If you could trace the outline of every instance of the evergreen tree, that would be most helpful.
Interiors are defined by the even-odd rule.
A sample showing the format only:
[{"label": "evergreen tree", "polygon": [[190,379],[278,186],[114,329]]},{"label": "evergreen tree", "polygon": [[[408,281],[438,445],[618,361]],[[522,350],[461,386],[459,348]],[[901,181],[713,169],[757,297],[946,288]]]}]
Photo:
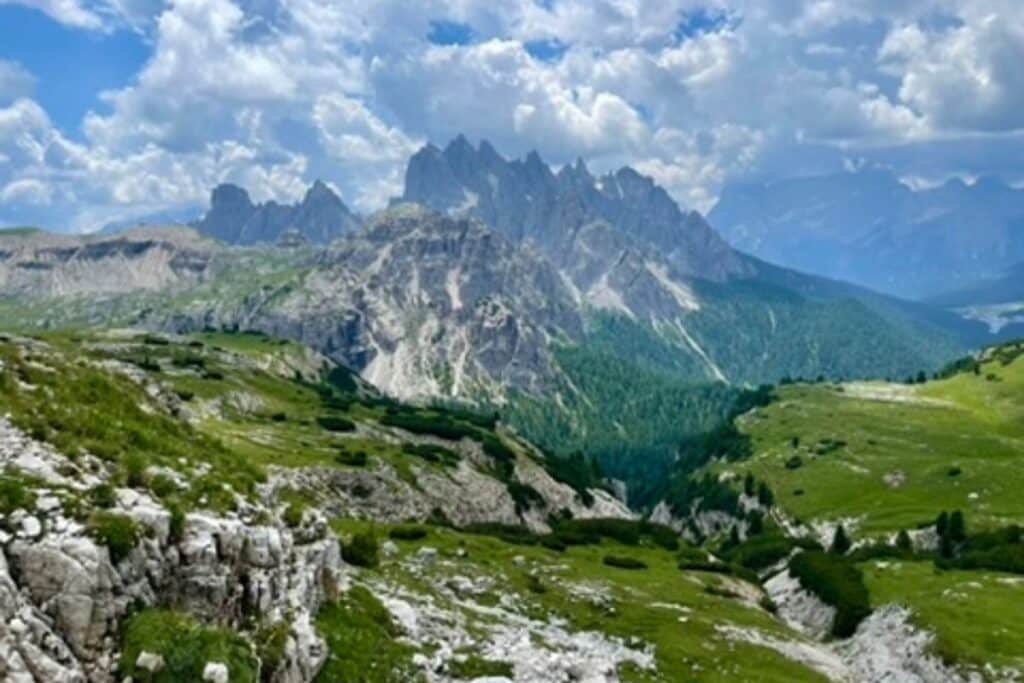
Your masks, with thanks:
[{"label": "evergreen tree", "polygon": [[758,511],[752,511],[749,516],[748,529],[748,536],[753,536],[761,534],[763,531],[763,517]]},{"label": "evergreen tree", "polygon": [[733,525],[730,531],[728,542],[728,547],[733,547],[738,546],[741,542],[737,526]]},{"label": "evergreen tree", "polygon": [[756,484],[754,476],[748,471],[744,479],[744,493],[749,497],[753,497],[756,492]]},{"label": "evergreen tree", "polygon": [[913,551],[913,545],[910,537],[906,530],[900,530],[896,538],[896,546],[901,552],[908,553]]},{"label": "evergreen tree", "polygon": [[948,533],[949,539],[955,543],[963,542],[966,538],[966,532],[964,515],[961,510],[956,510],[951,515],[949,519]]},{"label": "evergreen tree", "polygon": [[949,523],[949,517],[947,511],[942,511],[937,518],[935,525],[936,531],[940,539],[946,537],[948,533]]},{"label": "evergreen tree", "polygon": [[768,485],[762,481],[758,486],[758,490],[757,495],[759,503],[766,508],[770,508],[774,503],[774,496]]},{"label": "evergreen tree", "polygon": [[851,543],[847,536],[842,523],[836,528],[830,548],[830,552],[839,555],[844,555],[850,548]]}]

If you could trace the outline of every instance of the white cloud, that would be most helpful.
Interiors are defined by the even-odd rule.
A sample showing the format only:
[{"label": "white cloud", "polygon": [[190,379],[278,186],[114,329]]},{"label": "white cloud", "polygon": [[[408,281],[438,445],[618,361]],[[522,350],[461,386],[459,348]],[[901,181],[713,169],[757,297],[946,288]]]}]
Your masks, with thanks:
[{"label": "white cloud", "polygon": [[[84,117],[81,140],[56,129],[31,95],[31,78],[9,62],[0,62],[0,188],[11,188],[16,205],[46,196],[47,203],[31,205],[78,214],[78,228],[126,211],[201,204],[212,185],[228,179],[246,185],[257,198],[294,199],[317,176],[335,184],[349,203],[365,211],[378,207],[399,190],[405,158],[426,139],[442,143],[459,132],[491,140],[500,150],[517,156],[534,147],[555,164],[586,156],[598,171],[627,162],[652,175],[687,205],[707,208],[725,181],[751,173],[799,174],[798,162],[815,169],[898,147],[937,149],[939,142],[1005,135],[1024,127],[1024,88],[1018,66],[1024,56],[1024,9],[1012,0],[584,0],[485,2],[481,0],[245,0],[54,0],[43,2],[20,0],[73,27],[110,31],[128,25],[145,32],[153,53],[130,84],[102,95],[104,107]],[[427,40],[432,21],[463,22],[472,29],[470,45],[436,45]],[[541,58],[531,54],[529,41],[554,40],[563,51]],[[937,176],[950,169],[931,168],[921,172]]]},{"label": "white cloud", "polygon": [[77,0],[0,0],[0,4],[15,4],[33,8],[45,13],[56,21],[72,27],[85,29],[96,30],[104,28],[104,23],[100,15],[86,7],[84,3]]}]

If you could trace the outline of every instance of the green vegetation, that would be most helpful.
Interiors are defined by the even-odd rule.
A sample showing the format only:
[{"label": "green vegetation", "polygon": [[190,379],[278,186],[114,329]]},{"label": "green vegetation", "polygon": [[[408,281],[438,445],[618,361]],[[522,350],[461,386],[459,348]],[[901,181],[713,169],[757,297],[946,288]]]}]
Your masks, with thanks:
[{"label": "green vegetation", "polygon": [[372,529],[368,529],[353,534],[350,541],[343,544],[342,549],[342,558],[348,563],[356,566],[368,568],[376,567],[379,562],[379,546],[376,535]]},{"label": "green vegetation", "polygon": [[621,569],[636,570],[644,570],[648,568],[646,563],[633,557],[621,555],[605,555],[602,560],[603,564],[607,566]]},{"label": "green vegetation", "polygon": [[[778,505],[790,515],[805,521],[858,517],[858,535],[877,536],[915,528],[934,520],[940,511],[961,510],[978,531],[1024,520],[1024,499],[1018,493],[1024,485],[1024,469],[1019,467],[1019,454],[1024,451],[1024,360],[1009,353],[992,352],[975,373],[970,370],[924,384],[865,383],[848,385],[798,384],[778,388],[779,400],[735,420],[740,432],[749,437],[754,456],[741,465],[722,465],[716,471],[748,472],[771,487]],[[798,469],[786,469],[785,462],[798,454],[804,463]],[[985,380],[990,373],[1000,381]],[[794,450],[793,437],[800,438]]]},{"label": "green vegetation", "polygon": [[90,517],[88,526],[90,532],[100,543],[108,548],[110,554],[111,562],[116,565],[123,559],[127,557],[136,546],[140,537],[140,529],[130,517],[105,511],[100,511],[95,513]]},{"label": "green vegetation", "polygon": [[7,515],[18,509],[30,510],[34,508],[36,496],[34,491],[23,477],[4,472],[0,478],[0,514]]},{"label": "green vegetation", "polygon": [[838,637],[847,637],[853,634],[861,621],[871,613],[869,597],[861,572],[853,563],[839,556],[818,551],[806,551],[796,555],[790,560],[789,570],[799,581],[802,587],[818,596],[823,602],[837,608],[832,627],[832,634]]},{"label": "green vegetation", "polygon": [[317,628],[327,641],[329,653],[326,663],[315,680],[324,683],[340,681],[358,681],[362,683],[408,683],[415,680],[415,668],[411,662],[413,649],[397,640],[400,633],[387,610],[366,587],[355,586],[346,593],[340,601],[323,606],[317,617]]},{"label": "green vegetation", "polygon": [[448,667],[448,673],[454,678],[464,680],[473,680],[486,677],[497,677],[512,678],[514,671],[512,664],[508,662],[488,660],[476,655],[468,655],[464,659],[452,661]]},{"label": "green vegetation", "polygon": [[415,525],[392,527],[388,532],[388,537],[394,540],[407,541],[414,541],[421,540],[427,537],[429,532],[426,527]]},{"label": "green vegetation", "polygon": [[[259,663],[245,638],[230,630],[204,626],[188,615],[168,610],[146,609],[130,618],[124,626],[120,670],[121,676],[131,676],[136,680],[157,683],[176,683],[180,681],[202,681],[203,669],[208,662],[222,662],[228,667],[232,683],[258,683]],[[162,670],[153,674],[135,667],[138,656],[143,651],[162,656],[165,664]]]}]

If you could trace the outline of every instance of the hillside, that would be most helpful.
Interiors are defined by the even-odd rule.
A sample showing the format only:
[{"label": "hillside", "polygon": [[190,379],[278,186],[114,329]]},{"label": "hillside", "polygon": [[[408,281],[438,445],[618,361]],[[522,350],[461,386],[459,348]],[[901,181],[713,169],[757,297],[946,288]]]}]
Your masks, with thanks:
[{"label": "hillside", "polygon": [[790,536],[815,538],[826,545],[833,544],[838,525],[854,545],[846,561],[861,573],[872,608],[895,600],[909,609],[912,623],[936,634],[931,647],[947,661],[977,670],[984,680],[1014,680],[1024,666],[1024,641],[1016,637],[1011,614],[1019,603],[1024,565],[1019,531],[1024,512],[1019,493],[1022,481],[1020,458],[1024,448],[1024,345],[1012,344],[987,349],[979,358],[952,366],[942,379],[908,384],[873,382],[798,384],[779,387],[772,402],[736,418],[741,444],[734,462],[718,462],[709,468],[732,481],[733,491],[742,492],[748,475],[771,491],[772,517]]},{"label": "hillside", "polygon": [[[492,680],[693,681],[811,681],[871,679],[877,670],[900,677],[923,664],[944,675],[952,672],[928,654],[912,629],[904,640],[880,640],[878,630],[903,618],[885,608],[851,639],[829,644],[791,624],[771,599],[772,584],[719,540],[695,548],[666,526],[639,520],[609,494],[591,466],[552,461],[491,417],[456,411],[411,408],[385,398],[355,376],[305,347],[259,335],[213,334],[174,338],[127,330],[0,339],[0,461],[4,470],[0,494],[0,642],[0,672],[13,680],[197,680],[204,676],[246,682],[365,680],[370,682]],[[876,592],[901,590],[881,579]]]}]

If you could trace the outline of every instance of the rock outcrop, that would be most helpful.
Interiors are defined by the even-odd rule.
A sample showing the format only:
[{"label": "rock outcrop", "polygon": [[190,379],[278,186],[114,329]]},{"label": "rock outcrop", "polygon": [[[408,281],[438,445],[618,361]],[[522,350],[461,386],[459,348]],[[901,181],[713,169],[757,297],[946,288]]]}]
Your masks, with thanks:
[{"label": "rock outcrop", "polygon": [[309,189],[301,202],[293,205],[284,205],[273,201],[262,204],[254,204],[245,190],[235,185],[223,184],[213,189],[209,210],[195,226],[201,232],[228,244],[243,245],[278,243],[286,233],[293,230],[311,243],[325,245],[337,238],[357,230],[361,221],[326,184],[318,180]]}]

